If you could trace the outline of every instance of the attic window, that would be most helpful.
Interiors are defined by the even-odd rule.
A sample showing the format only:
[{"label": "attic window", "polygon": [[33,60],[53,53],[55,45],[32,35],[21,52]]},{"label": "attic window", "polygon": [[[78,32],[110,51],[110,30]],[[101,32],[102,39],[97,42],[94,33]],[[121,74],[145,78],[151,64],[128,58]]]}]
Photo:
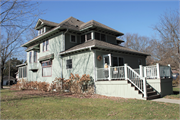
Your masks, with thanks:
[{"label": "attic window", "polygon": [[76,36],[75,35],[71,35],[71,37],[70,42],[75,43],[76,43]]},{"label": "attic window", "polygon": [[38,35],[40,35],[46,32],[46,27],[41,28],[43,29],[38,30]]}]

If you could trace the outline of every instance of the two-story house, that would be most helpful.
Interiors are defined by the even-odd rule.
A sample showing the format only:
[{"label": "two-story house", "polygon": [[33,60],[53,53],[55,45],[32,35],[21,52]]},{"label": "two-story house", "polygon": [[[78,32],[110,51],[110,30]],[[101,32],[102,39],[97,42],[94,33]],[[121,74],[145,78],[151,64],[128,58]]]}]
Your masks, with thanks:
[{"label": "two-story house", "polygon": [[[121,43],[125,41],[118,38],[124,34],[105,25],[93,20],[87,22],[83,22],[73,17],[71,17],[59,23],[52,22],[41,19],[39,19],[35,27],[38,32],[38,36],[33,39],[22,45],[22,47],[26,47],[27,57],[27,64],[19,65],[19,78],[22,78],[23,76],[29,81],[44,81],[50,83],[57,77],[68,79],[71,73],[80,75],[86,74],[90,75],[95,84],[96,93],[107,95],[117,96],[131,98],[137,98],[142,99],[147,98],[147,91],[145,91],[146,84],[144,84],[145,73],[141,73],[142,69],[146,64],[146,58],[149,54],[133,50],[122,46]],[[130,90],[131,88],[127,81],[137,89],[138,89],[141,94],[137,95],[136,91]],[[109,92],[103,85],[109,86]],[[134,68],[139,68],[138,72]],[[122,90],[127,92],[120,93]],[[154,94],[158,96],[156,91]],[[157,71],[156,76],[159,75]],[[25,73],[25,69],[27,69]],[[117,87],[111,86],[113,85]]]}]

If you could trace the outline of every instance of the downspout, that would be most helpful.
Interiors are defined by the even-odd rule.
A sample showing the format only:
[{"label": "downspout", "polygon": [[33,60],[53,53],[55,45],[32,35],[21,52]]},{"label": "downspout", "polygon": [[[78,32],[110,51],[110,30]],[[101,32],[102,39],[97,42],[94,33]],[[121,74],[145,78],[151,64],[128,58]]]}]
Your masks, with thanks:
[{"label": "downspout", "polygon": [[[63,46],[62,51],[65,51],[65,35],[68,31],[68,28],[63,34]],[[61,60],[61,78],[63,78],[63,58],[64,57],[60,56]],[[59,54],[58,53],[58,55],[59,55]]]}]

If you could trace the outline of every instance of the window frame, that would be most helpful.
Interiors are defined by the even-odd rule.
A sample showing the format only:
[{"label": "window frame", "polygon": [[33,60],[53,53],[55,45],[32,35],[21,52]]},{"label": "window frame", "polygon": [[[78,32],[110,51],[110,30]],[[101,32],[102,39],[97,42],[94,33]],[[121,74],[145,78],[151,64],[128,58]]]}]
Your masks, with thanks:
[{"label": "window frame", "polygon": [[[103,41],[101,38],[101,35],[104,34],[105,36],[105,41],[103,42],[107,42],[107,35],[104,33],[99,32],[95,31],[94,30],[94,39],[98,40]],[[98,33],[99,34],[99,38],[101,39],[96,39],[96,35],[95,34]]]},{"label": "window frame", "polygon": [[[67,59],[66,62],[66,69],[68,70],[73,68],[73,64],[72,59]],[[70,60],[71,60],[71,68],[67,68],[67,61]]]},{"label": "window frame", "polygon": [[[43,61],[41,62],[42,72],[42,77],[51,77],[52,75],[52,63],[53,65],[52,60],[46,60],[48,61]],[[48,68],[51,67],[51,75],[45,76],[43,76],[43,68]],[[42,66],[43,63],[48,62],[50,61],[51,63],[51,65]]]},{"label": "window frame", "polygon": [[[70,42],[73,43],[77,43],[77,36],[74,34],[70,34]],[[73,41],[72,40],[72,36],[75,36],[75,42]]]}]

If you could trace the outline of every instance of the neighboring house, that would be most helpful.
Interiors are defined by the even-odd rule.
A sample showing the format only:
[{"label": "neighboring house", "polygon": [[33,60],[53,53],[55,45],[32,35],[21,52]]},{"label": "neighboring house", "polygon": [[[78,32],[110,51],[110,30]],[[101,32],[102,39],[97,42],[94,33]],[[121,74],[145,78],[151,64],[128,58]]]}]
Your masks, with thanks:
[{"label": "neighboring house", "polygon": [[[89,74],[94,82],[95,86],[95,90],[97,94],[101,94],[111,96],[116,96],[130,98],[146,99],[150,99],[150,94],[155,95],[153,97],[163,96],[161,88],[161,84],[160,73],[158,72],[159,66],[152,66],[151,69],[142,66],[146,66],[146,58],[149,54],[141,52],[124,47],[120,45],[124,41],[116,37],[124,35],[124,34],[107,26],[96,21],[92,20],[88,22],[83,22],[73,17],[71,17],[59,23],[55,23],[41,19],[39,19],[35,27],[36,30],[38,30],[38,36],[33,39],[22,45],[22,47],[26,47],[27,57],[27,65],[25,64],[19,65],[19,75],[19,79],[24,78],[30,81],[44,81],[50,83],[57,77],[68,79],[70,75],[70,73],[82,75],[85,74]],[[151,89],[150,86],[146,86],[146,79],[150,74],[149,78],[155,78],[150,81],[156,81],[158,85],[158,90],[155,91],[155,88]],[[164,94],[172,94],[172,88],[169,88],[170,90]],[[164,75],[164,79],[169,76]],[[151,90],[151,94],[146,92]],[[152,70],[157,69],[156,73]],[[167,82],[172,81],[168,78]],[[154,72],[153,76],[152,77],[151,72]],[[147,70],[147,74],[143,71]],[[139,68],[140,65],[140,70],[134,68]],[[136,89],[140,91],[132,90]]]},{"label": "neighboring house", "polygon": [[9,80],[10,82],[10,85],[12,85],[16,83],[16,79],[14,77],[10,76],[10,81],[9,78],[9,76],[4,76],[3,79],[3,85],[6,86],[4,85],[9,85]]}]

